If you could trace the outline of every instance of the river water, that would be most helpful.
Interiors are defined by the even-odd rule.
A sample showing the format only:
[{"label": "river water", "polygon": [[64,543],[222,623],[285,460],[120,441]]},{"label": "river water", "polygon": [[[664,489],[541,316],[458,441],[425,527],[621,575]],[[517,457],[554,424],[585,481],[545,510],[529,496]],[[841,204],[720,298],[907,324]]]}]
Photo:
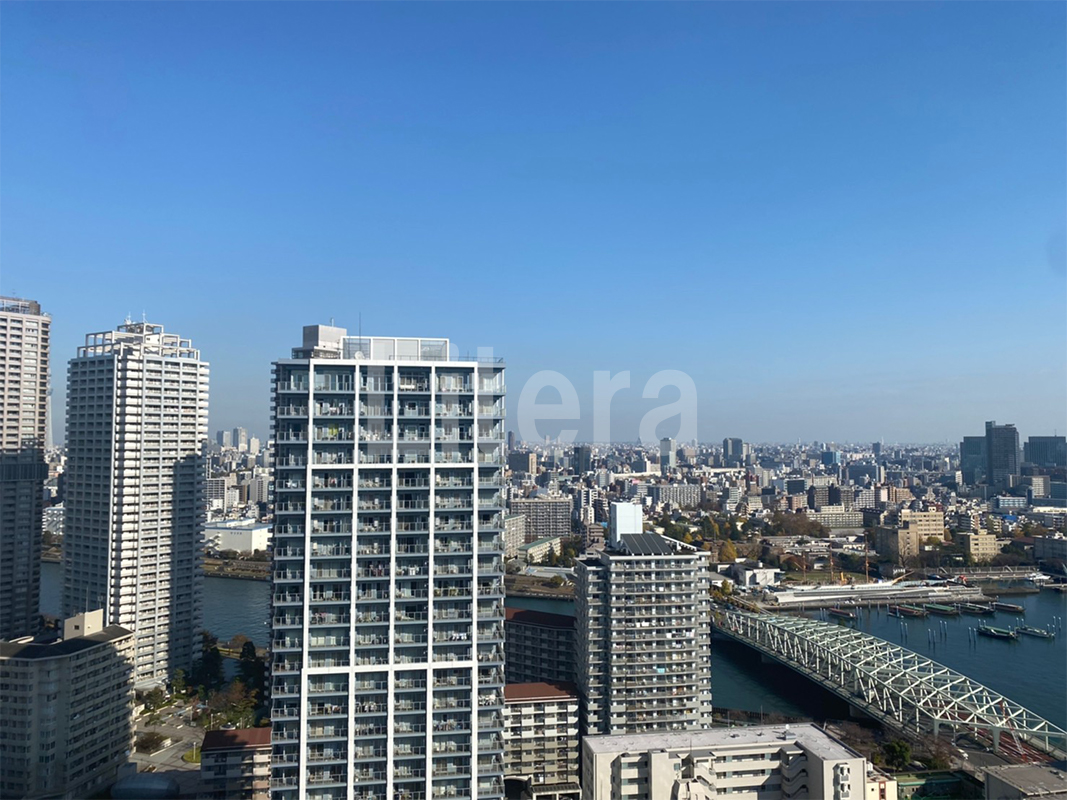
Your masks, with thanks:
[{"label": "river water", "polygon": [[[1037,594],[1008,596],[1005,600],[1025,607],[1024,621],[1034,628],[1056,627],[1057,638],[1048,640],[1022,636],[1015,642],[968,635],[982,618],[990,625],[1005,627],[1023,623],[1016,615],[999,613],[993,618],[960,617],[902,620],[888,616],[884,610],[861,611],[857,628],[911,649],[984,684],[1064,728],[1068,698],[1068,636],[1065,631],[1066,595],[1044,590]],[[718,638],[712,645],[713,701],[717,707],[822,719],[844,716],[844,705],[787,668],[774,664],[762,664],[752,649]],[[222,641],[243,633],[261,647],[269,641],[269,586],[268,582],[208,577],[204,579],[204,625]],[[58,616],[61,604],[62,569],[60,564],[42,563],[41,611]],[[508,597],[505,605],[570,615],[574,613],[572,600]]]}]

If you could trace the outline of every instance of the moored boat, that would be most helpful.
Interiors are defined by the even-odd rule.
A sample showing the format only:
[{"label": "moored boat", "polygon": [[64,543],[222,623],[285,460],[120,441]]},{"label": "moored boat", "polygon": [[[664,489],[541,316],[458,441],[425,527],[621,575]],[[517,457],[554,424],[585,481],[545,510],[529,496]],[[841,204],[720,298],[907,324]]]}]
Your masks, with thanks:
[{"label": "moored boat", "polygon": [[1010,629],[1006,629],[988,626],[981,624],[976,630],[978,634],[992,638],[1005,639],[1010,639],[1015,640],[1017,637],[1016,631]]},{"label": "moored boat", "polygon": [[928,612],[924,609],[909,605],[892,605],[887,609],[890,616],[906,618],[922,618],[928,616]]},{"label": "moored boat", "polygon": [[855,620],[857,617],[856,613],[852,611],[838,607],[829,608],[829,614],[835,617],[844,619]]},{"label": "moored boat", "polygon": [[1025,610],[1023,606],[1017,604],[995,601],[992,605],[995,610],[1020,614],[1023,614]]},{"label": "moored boat", "polygon": [[1019,626],[1014,630],[1018,634],[1024,634],[1032,637],[1050,639],[1054,638],[1054,633],[1048,630],[1029,626]]},{"label": "moored boat", "polygon": [[959,610],[963,613],[976,616],[994,615],[995,609],[991,606],[983,604],[967,603],[960,603],[958,606]]},{"label": "moored boat", "polygon": [[952,606],[935,603],[924,603],[924,608],[931,613],[942,616],[956,616],[960,613],[958,609]]}]

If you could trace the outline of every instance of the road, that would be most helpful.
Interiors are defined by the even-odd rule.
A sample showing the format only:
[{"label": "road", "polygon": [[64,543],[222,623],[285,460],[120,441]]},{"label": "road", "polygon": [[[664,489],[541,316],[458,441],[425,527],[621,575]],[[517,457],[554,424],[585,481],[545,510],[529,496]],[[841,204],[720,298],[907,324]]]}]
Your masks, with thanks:
[{"label": "road", "polygon": [[169,745],[151,754],[135,751],[132,759],[141,773],[151,766],[154,772],[167,775],[177,780],[181,788],[183,798],[195,798],[199,790],[200,778],[200,766],[183,761],[182,756],[194,747],[202,744],[204,733],[203,729],[191,726],[184,722],[182,714],[188,714],[188,709],[177,709],[170,707],[160,711],[161,724],[150,726],[146,724],[147,715],[143,715],[134,722],[135,738],[148,731],[156,732],[172,740]]}]

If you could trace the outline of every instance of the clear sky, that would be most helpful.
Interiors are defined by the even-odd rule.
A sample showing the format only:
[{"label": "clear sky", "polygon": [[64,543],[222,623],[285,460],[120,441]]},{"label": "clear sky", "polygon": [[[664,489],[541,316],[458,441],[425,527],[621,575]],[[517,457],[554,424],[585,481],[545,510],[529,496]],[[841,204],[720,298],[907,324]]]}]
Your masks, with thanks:
[{"label": "clear sky", "polygon": [[270,362],[299,342],[301,325],[329,321],[375,335],[448,336],[464,350],[489,345],[508,359],[512,406],[531,373],[553,368],[574,381],[588,422],[593,370],[632,370],[631,388],[615,399],[614,437],[636,439],[645,380],[658,369],[683,369],[697,383],[701,439],[943,441],[982,431],[984,419],[1017,423],[1022,435],[1066,430],[1065,4],[1061,3],[207,3],[4,3],[0,43],[0,292],[38,299],[54,317],[55,409],[62,413],[65,365],[84,335],[142,315],[192,339],[212,364],[212,429],[240,424],[266,435]]}]

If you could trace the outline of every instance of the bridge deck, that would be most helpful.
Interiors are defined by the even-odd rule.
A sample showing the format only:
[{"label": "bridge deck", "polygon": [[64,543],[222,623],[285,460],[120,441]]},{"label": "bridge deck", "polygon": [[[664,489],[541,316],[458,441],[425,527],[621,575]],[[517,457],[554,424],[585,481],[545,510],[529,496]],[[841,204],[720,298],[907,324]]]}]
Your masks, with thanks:
[{"label": "bridge deck", "polygon": [[967,731],[989,739],[996,750],[1005,751],[1021,760],[1036,760],[1046,757],[1064,758],[1065,732],[1033,712],[964,675],[905,648],[845,626],[804,618],[735,610],[714,613],[717,630],[760,651],[809,677],[863,710],[891,724],[920,733],[938,734],[941,728]]}]

